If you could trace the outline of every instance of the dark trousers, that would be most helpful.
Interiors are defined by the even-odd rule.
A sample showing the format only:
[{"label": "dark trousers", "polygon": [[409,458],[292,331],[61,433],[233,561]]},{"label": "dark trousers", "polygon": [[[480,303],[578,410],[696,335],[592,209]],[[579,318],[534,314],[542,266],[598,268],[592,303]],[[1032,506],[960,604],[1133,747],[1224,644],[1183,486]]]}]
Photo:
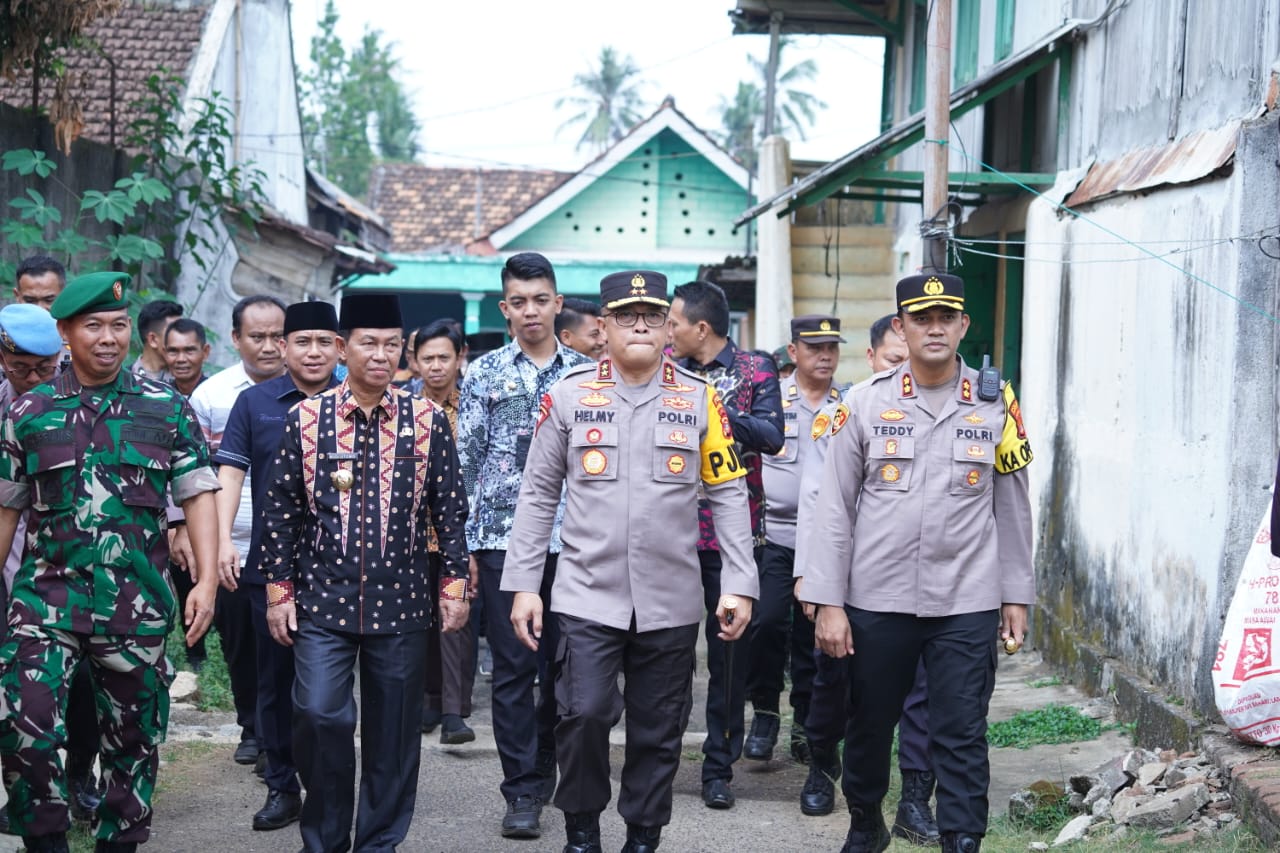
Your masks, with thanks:
[{"label": "dark trousers", "polygon": [[[478,564],[488,643],[493,657],[492,692],[492,724],[504,778],[500,788],[505,799],[511,801],[523,795],[541,797],[542,778],[536,772],[537,753],[540,749],[555,750],[556,703],[554,693],[554,657],[558,644],[557,617],[551,613],[551,590],[554,580],[557,555],[548,555],[541,588],[543,607],[543,633],[536,653],[518,642],[510,619],[515,593],[500,591],[500,585],[505,551],[482,550],[473,552]],[[546,674],[540,677],[537,702],[534,698],[534,683],[542,659],[548,661]]]},{"label": "dark trousers", "polygon": [[[466,717],[471,714],[475,671],[476,642],[470,620],[457,632],[441,632],[438,618],[427,630],[427,647],[425,705],[427,709]],[[432,590],[438,590],[439,567],[438,555],[432,555]]]},{"label": "dark trousers", "polygon": [[[720,596],[721,555],[719,551],[698,551],[707,614],[705,628],[707,645],[708,691],[706,709],[707,735],[703,745],[702,782],[718,779],[732,780],[732,765],[741,757],[744,735],[744,704],[748,665],[748,647],[742,643],[726,644],[718,638],[719,624],[715,612]],[[726,665],[727,648],[734,645],[732,672]],[[726,681],[731,686],[726,698]]]},{"label": "dark trousers", "polygon": [[267,765],[264,779],[269,789],[297,793],[300,789],[293,754],[292,736],[293,728],[293,702],[292,693],[295,676],[294,648],[277,643],[271,638],[266,620],[267,602],[265,585],[246,585],[252,610],[253,627],[255,631],[257,666],[257,708],[256,731],[260,748],[266,753]]},{"label": "dark trousers", "polygon": [[790,700],[797,723],[803,726],[809,703],[813,674],[812,651],[814,647],[813,628],[793,594],[794,549],[766,541],[758,561],[760,594],[753,610],[752,621],[747,634],[749,663],[746,688],[746,695],[755,711],[778,712],[789,656],[791,660],[792,684]]},{"label": "dark trousers", "polygon": [[420,731],[425,672],[425,631],[385,635],[363,635],[335,632],[318,626],[300,612],[295,640],[294,726],[293,739],[298,771],[306,792],[299,826],[305,853],[343,853],[350,849],[356,767],[354,736],[358,713],[353,690],[355,669],[359,657],[361,754],[359,808],[355,823],[355,852],[394,851],[407,835],[415,807],[421,747]]},{"label": "dark trousers", "polygon": [[[184,569],[171,563],[169,568],[178,604],[177,619],[181,623],[185,611],[187,599],[195,584],[190,574]],[[186,648],[186,656],[189,663],[202,662],[207,658],[206,652],[205,639],[203,635],[194,645]]]},{"label": "dark trousers", "polygon": [[[609,733],[626,708],[626,748],[617,810],[627,822],[646,826],[664,826],[670,822],[672,807],[672,784],[679,765],[683,734],[692,702],[692,682],[698,626],[692,625],[640,633],[606,626],[561,614],[557,664],[556,695],[560,719],[556,728],[557,756],[561,777],[554,804],[567,813],[600,813],[610,800]],[[618,688],[618,673],[624,675],[625,689],[620,695]]]},{"label": "dark trousers", "polygon": [[846,727],[842,787],[849,804],[879,805],[888,789],[892,735],[922,657],[928,673],[930,754],[937,781],[937,821],[940,831],[984,834],[987,828],[989,767],[986,737],[988,708],[995,681],[998,610],[927,619],[905,614],[871,612],[847,607],[856,651],[850,662],[849,719]]},{"label": "dark trousers", "polygon": [[256,738],[257,692],[258,677],[256,643],[252,612],[247,585],[241,583],[234,592],[218,586],[214,624],[218,632],[222,651],[227,667],[238,724],[242,730],[242,738]]}]

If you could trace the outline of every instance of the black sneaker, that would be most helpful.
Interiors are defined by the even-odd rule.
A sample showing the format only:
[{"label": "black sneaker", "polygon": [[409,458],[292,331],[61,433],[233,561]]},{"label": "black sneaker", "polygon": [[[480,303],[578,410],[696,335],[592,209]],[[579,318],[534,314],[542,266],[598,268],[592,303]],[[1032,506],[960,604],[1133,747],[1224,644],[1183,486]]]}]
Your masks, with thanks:
[{"label": "black sneaker", "polygon": [[542,802],[539,798],[529,795],[522,795],[509,802],[502,824],[501,834],[506,838],[533,839],[539,838],[541,834],[540,821]]},{"label": "black sneaker", "polygon": [[440,744],[453,745],[471,742],[476,739],[475,733],[463,720],[461,716],[454,714],[443,714],[440,738]]}]

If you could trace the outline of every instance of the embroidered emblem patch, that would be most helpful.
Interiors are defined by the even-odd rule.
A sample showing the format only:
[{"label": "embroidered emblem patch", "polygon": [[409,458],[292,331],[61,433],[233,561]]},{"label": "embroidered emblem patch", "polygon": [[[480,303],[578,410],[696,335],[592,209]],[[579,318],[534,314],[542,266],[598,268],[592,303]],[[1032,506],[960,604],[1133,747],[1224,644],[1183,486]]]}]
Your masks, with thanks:
[{"label": "embroidered emblem patch", "polygon": [[601,474],[607,469],[608,463],[606,455],[598,449],[591,449],[584,453],[582,459],[582,467],[587,474],[593,476]]},{"label": "embroidered emblem patch", "polygon": [[901,476],[901,471],[895,464],[886,464],[880,468],[881,477],[884,482],[893,483],[897,482]]},{"label": "embroidered emblem patch", "polygon": [[539,405],[539,412],[538,419],[535,426],[535,433],[549,416],[552,406],[552,401],[549,394],[544,394],[541,399]]},{"label": "embroidered emblem patch", "polygon": [[899,449],[899,443],[897,439],[891,438],[885,440],[883,453],[887,456],[897,456]]},{"label": "embroidered emblem patch", "polygon": [[612,389],[617,383],[610,381],[589,380],[578,384],[578,387],[594,391],[598,391],[604,389]]},{"label": "embroidered emblem patch", "polygon": [[682,397],[664,397],[662,401],[663,406],[678,410],[692,410],[696,405],[691,401]]},{"label": "embroidered emblem patch", "polygon": [[611,405],[613,401],[611,398],[597,391],[594,391],[579,400],[579,404],[590,407],[601,407]]},{"label": "embroidered emblem patch", "polygon": [[688,393],[696,390],[694,386],[691,386],[677,382],[663,383],[663,390],[681,393]]},{"label": "embroidered emblem patch", "polygon": [[975,469],[969,471],[966,477],[966,481],[969,486],[976,486],[980,480],[980,472]]},{"label": "embroidered emblem patch", "polygon": [[923,286],[923,291],[926,296],[937,296],[944,293],[945,288],[942,282],[937,277],[930,277]]},{"label": "embroidered emblem patch", "polygon": [[713,404],[717,412],[721,426],[723,438],[732,439],[732,431],[728,415],[718,394],[712,396]]},{"label": "embroidered emblem patch", "polygon": [[985,419],[976,413],[972,413],[963,417],[963,419],[968,422],[975,425],[980,424],[985,422]]},{"label": "embroidered emblem patch", "polygon": [[598,364],[597,373],[597,379],[601,381],[612,381],[612,365],[610,359],[604,359]]},{"label": "embroidered emblem patch", "polygon": [[811,437],[815,440],[822,436],[826,431],[830,424],[830,417],[824,413],[819,413],[815,418],[812,426]]},{"label": "embroidered emblem patch", "polygon": [[906,416],[905,413],[897,409],[888,409],[881,412],[879,416],[881,420],[894,422],[903,420]]},{"label": "embroidered emblem patch", "polygon": [[972,402],[972,386],[969,379],[965,378],[961,383],[960,394],[963,401],[968,402]]},{"label": "embroidered emblem patch", "polygon": [[603,436],[601,430],[597,428],[592,428],[587,431],[585,438],[591,444],[599,443]]},{"label": "embroidered emblem patch", "polygon": [[123,290],[121,281],[118,280],[113,283],[112,290],[114,298],[118,301],[122,299],[123,295]]},{"label": "embroidered emblem patch", "polygon": [[674,443],[682,445],[688,445],[689,441],[688,435],[684,432],[680,430],[674,430],[668,435],[668,440]]},{"label": "embroidered emblem patch", "polygon": [[683,457],[677,454],[673,454],[668,459],[666,464],[669,471],[673,474],[679,475],[685,470],[685,461]]},{"label": "embroidered emblem patch", "polygon": [[1021,416],[1020,407],[1018,402],[1015,398],[1009,405],[1008,410],[1010,415],[1014,420],[1016,428],[1016,434],[1019,439],[1026,439],[1026,433]]},{"label": "embroidered emblem patch", "polygon": [[669,362],[664,361],[662,365],[662,384],[669,385],[675,383],[675,366]]},{"label": "embroidered emblem patch", "polygon": [[833,436],[839,432],[848,420],[849,414],[849,409],[843,404],[839,404],[833,414],[832,427],[832,434]]},{"label": "embroidered emblem patch", "polygon": [[904,398],[909,398],[914,396],[914,387],[912,378],[909,373],[904,373],[902,376],[902,389],[901,396]]},{"label": "embroidered emblem patch", "polygon": [[974,444],[968,447],[966,451],[967,455],[971,458],[984,458],[986,455],[985,450],[979,445]]}]

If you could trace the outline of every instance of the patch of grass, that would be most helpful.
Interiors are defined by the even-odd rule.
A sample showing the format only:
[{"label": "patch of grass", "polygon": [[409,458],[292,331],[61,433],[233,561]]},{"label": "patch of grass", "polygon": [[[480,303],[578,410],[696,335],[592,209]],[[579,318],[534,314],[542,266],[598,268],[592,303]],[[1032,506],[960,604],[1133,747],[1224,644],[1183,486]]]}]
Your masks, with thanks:
[{"label": "patch of grass", "polygon": [[[212,626],[205,636],[206,661],[197,678],[198,682],[197,707],[202,711],[225,711],[235,709],[227,669],[220,645],[220,638]],[[188,661],[183,629],[179,620],[168,636],[167,651],[177,670],[193,671]]]},{"label": "patch of grass", "polygon": [[[1211,840],[1200,838],[1179,846],[1171,846],[1153,831],[1129,831],[1117,837],[1108,835],[1088,837],[1065,848],[1075,853],[1188,853],[1212,850],[1216,853],[1265,853],[1269,848],[1243,824],[1214,834]],[[1040,831],[1014,825],[1004,816],[992,820],[982,846],[983,853],[1025,853],[1032,842],[1052,842],[1061,826],[1045,831]]]},{"label": "patch of grass", "polygon": [[1054,675],[1028,681],[1026,683],[1028,687],[1035,689],[1059,686],[1065,682],[1058,676]]},{"label": "patch of grass", "polygon": [[990,724],[986,738],[992,747],[1016,747],[1022,749],[1041,744],[1056,744],[1095,739],[1102,733],[1102,726],[1098,721],[1086,716],[1074,707],[1059,705],[1049,705],[1044,708],[1019,713],[1009,720]]}]

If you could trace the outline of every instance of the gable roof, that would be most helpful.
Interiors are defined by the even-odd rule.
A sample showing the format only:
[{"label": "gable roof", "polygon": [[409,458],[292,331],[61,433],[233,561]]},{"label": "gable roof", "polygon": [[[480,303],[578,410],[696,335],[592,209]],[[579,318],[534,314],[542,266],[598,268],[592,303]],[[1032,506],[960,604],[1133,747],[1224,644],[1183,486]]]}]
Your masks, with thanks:
[{"label": "gable roof", "polygon": [[626,159],[664,130],[671,130],[744,190],[748,189],[749,173],[739,160],[730,155],[675,107],[674,100],[668,97],[649,118],[633,127],[624,137],[574,175],[509,221],[492,231],[487,238],[489,245],[498,250],[547,217]]},{"label": "gable roof", "polygon": [[[65,64],[71,84],[69,93],[79,101],[83,115],[84,127],[81,135],[107,144],[121,144],[131,123],[141,115],[133,106],[147,94],[146,79],[164,69],[186,79],[213,4],[199,1],[185,4],[149,4],[128,0],[115,15],[98,19],[83,30],[85,46],[57,51]],[[28,72],[11,81],[0,78],[0,100],[25,110],[32,107],[32,75]],[[39,108],[46,108],[53,92],[53,79],[41,76]]]},{"label": "gable roof", "polygon": [[428,167],[417,163],[385,163],[375,167],[370,183],[369,204],[391,229],[392,252],[421,253],[459,249],[499,228],[572,177],[571,173],[543,170]]}]

